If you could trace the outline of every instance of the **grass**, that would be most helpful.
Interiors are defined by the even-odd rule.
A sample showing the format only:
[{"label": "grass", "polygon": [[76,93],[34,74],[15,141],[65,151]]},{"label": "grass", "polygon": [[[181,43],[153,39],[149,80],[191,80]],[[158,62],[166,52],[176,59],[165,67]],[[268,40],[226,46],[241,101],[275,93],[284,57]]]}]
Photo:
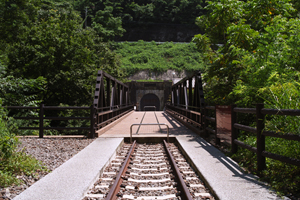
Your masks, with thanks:
[{"label": "grass", "polygon": [[25,154],[24,152],[17,152],[15,151],[11,156],[4,160],[1,160],[0,169],[0,187],[5,187],[13,185],[17,185],[22,184],[22,180],[20,180],[16,177],[19,175],[35,176],[38,171],[47,171],[46,167],[44,167],[42,163],[34,158]]},{"label": "grass", "polygon": [[5,187],[13,185],[18,185],[23,182],[16,177],[19,175],[25,175],[30,176],[28,175],[34,176],[38,170],[47,170],[42,164],[41,162],[32,157],[27,155],[23,152],[17,152],[17,146],[19,142],[13,133],[16,128],[15,120],[13,118],[7,117],[7,113],[5,109],[1,105],[1,98],[0,101],[0,187]]},{"label": "grass", "polygon": [[203,70],[205,69],[201,54],[197,50],[195,43],[179,43],[167,42],[163,43],[149,42],[139,41],[137,42],[131,42],[113,43],[112,48],[116,53],[120,55],[121,59],[121,63],[122,69],[127,77],[141,70],[150,70],[154,72],[162,72],[171,69],[178,71],[188,70],[187,71]]}]

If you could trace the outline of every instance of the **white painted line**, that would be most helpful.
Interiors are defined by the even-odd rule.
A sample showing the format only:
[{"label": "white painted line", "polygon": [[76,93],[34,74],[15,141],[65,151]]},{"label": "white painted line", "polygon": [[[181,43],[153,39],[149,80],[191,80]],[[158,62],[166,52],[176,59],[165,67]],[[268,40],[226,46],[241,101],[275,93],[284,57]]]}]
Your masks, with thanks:
[{"label": "white painted line", "polygon": [[94,187],[96,188],[109,188],[109,185],[98,185],[96,186]]},{"label": "white painted line", "polygon": [[[143,164],[133,163],[134,166],[153,166],[153,164]],[[155,164],[158,165],[167,165],[167,163],[157,163],[159,164]]]},{"label": "white painted line", "polygon": [[87,194],[86,197],[95,198],[103,198],[106,196],[103,194]]},{"label": "white painted line", "polygon": [[[175,187],[171,186],[166,186],[162,187],[140,187],[139,186],[138,191],[146,191],[159,190],[163,190],[172,189]],[[126,189],[135,189],[135,187],[133,186],[126,186]]]},{"label": "white painted line", "polygon": [[195,172],[193,171],[184,171],[181,173],[186,174],[195,174]]},{"label": "white painted line", "polygon": [[210,193],[194,193],[195,196],[198,197],[210,198],[211,197]]},{"label": "white painted line", "polygon": [[196,180],[200,178],[195,177],[187,177],[184,179],[189,180]]},{"label": "white painted line", "polygon": [[110,175],[115,175],[117,173],[115,172],[103,172],[103,174]]},{"label": "white painted line", "polygon": [[171,179],[169,178],[164,179],[152,180],[140,180],[129,178],[128,177],[128,181],[140,183],[147,183],[152,182],[150,183],[164,182],[171,181]]},{"label": "white painted line", "polygon": [[134,172],[130,173],[131,175],[142,176],[159,176],[168,175],[171,174],[167,172],[156,174],[143,174],[133,173]]},{"label": "white painted line", "polygon": [[123,195],[123,198],[126,199],[131,199],[144,200],[142,199],[147,200],[155,200],[155,199],[159,200],[163,200],[172,198],[176,198],[176,195],[174,194],[170,194],[172,195],[158,196],[146,196],[136,197],[132,195]]},{"label": "white painted line", "polygon": [[190,187],[194,187],[192,188],[196,187],[205,188],[204,185],[200,184],[190,184]]},{"label": "white painted line", "polygon": [[[149,168],[145,169],[137,168],[132,167],[131,169],[133,170],[144,171],[157,171],[157,168]],[[160,170],[167,170],[167,168],[163,167],[164,168],[160,168]]]},{"label": "white painted line", "polygon": [[102,180],[110,181],[114,179],[112,178],[99,178]]}]

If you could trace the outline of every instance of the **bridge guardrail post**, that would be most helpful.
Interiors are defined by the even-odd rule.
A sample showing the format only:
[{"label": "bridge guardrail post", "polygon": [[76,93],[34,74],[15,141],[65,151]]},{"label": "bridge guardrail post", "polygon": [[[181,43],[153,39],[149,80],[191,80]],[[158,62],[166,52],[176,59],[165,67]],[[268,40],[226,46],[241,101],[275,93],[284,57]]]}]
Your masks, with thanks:
[{"label": "bridge guardrail post", "polygon": [[206,118],[208,114],[208,111],[204,105],[203,107],[203,114],[204,114],[202,118],[203,119],[203,123],[204,137],[207,137],[208,135],[206,128],[208,127],[208,120]]},{"label": "bridge guardrail post", "polygon": [[220,139],[217,135],[218,131],[216,130],[218,130],[217,125],[217,105],[215,105],[215,121],[214,126],[215,124],[215,136],[216,144],[219,145],[221,144],[221,140]]},{"label": "bridge guardrail post", "polygon": [[44,133],[43,132],[44,128],[43,125],[44,111],[44,104],[40,104],[39,120],[39,138],[43,138]]},{"label": "bridge guardrail post", "polygon": [[95,116],[96,118],[95,113],[95,109],[94,105],[91,105],[90,108],[90,132],[88,136],[88,138],[94,138],[95,136]]},{"label": "bridge guardrail post", "polygon": [[238,145],[233,142],[237,139],[238,135],[237,130],[234,126],[234,125],[237,121],[237,116],[235,112],[234,113],[234,109],[236,106],[234,103],[231,107],[231,153],[235,154],[238,150]]},{"label": "bridge guardrail post", "polygon": [[263,155],[262,157],[262,152],[265,151],[265,137],[262,133],[263,130],[265,125],[264,122],[265,115],[261,113],[261,111],[264,107],[264,104],[256,104],[256,114],[257,138],[257,170],[260,171],[265,169],[266,167],[266,159]]}]

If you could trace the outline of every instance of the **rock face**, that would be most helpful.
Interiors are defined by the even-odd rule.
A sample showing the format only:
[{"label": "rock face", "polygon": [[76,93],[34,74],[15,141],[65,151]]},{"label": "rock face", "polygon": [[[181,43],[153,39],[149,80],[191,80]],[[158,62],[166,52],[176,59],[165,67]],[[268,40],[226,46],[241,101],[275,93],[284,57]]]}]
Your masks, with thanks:
[{"label": "rock face", "polygon": [[143,70],[145,71],[140,71],[129,77],[128,78],[128,79],[133,81],[140,80],[171,80],[173,83],[183,78],[191,75],[193,73],[184,70],[180,72],[178,72],[174,70],[168,70],[165,72],[160,72],[158,73],[147,70]]}]

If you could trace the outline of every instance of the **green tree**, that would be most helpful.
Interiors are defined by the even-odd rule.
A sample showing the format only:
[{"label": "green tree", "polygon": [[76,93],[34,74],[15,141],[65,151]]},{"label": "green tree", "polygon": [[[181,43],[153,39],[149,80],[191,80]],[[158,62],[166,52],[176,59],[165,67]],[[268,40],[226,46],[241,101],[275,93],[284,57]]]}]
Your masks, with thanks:
[{"label": "green tree", "polygon": [[[12,1],[4,0],[0,0],[0,40],[2,40],[6,42],[6,43],[10,43],[14,42],[18,40],[18,36],[24,32],[26,27],[32,23],[32,21],[35,21],[37,14],[39,8],[41,4],[41,0],[18,0]],[[5,47],[4,44],[2,47],[6,48]]]},{"label": "green tree", "polygon": [[[203,52],[206,58],[206,61],[209,66],[206,76],[208,92],[212,91],[210,95],[206,95],[213,98],[210,100],[217,103],[230,103],[235,102],[245,105],[249,105],[256,101],[261,101],[257,91],[261,88],[267,85],[269,74],[261,78],[256,73],[268,62],[270,50],[276,52],[269,45],[267,49],[261,50],[268,44],[276,46],[276,42],[275,37],[270,38],[270,30],[280,29],[282,23],[277,18],[286,21],[295,17],[295,11],[288,0],[280,1],[268,1],[262,0],[246,1],[222,0],[220,1],[208,1],[208,5],[206,8],[209,12],[207,16],[202,16],[197,19],[197,24],[205,29],[205,34],[196,35],[194,39],[198,46],[199,50]],[[282,66],[281,71],[285,69],[289,71],[289,66]],[[272,68],[276,71],[280,68]],[[266,57],[261,55],[267,53]]]},{"label": "green tree", "polygon": [[121,17],[114,17],[113,14],[113,7],[111,6],[107,6],[102,10],[97,11],[94,18],[92,18],[92,26],[100,37],[104,39],[102,40],[105,41],[113,40],[115,36],[122,36],[122,35],[125,31],[126,30],[122,28],[122,21]]},{"label": "green tree", "polygon": [[[20,77],[27,79],[36,79],[43,76],[46,80],[46,89],[40,92],[39,96],[47,105],[57,105],[61,103],[72,105],[89,105],[92,97],[91,93],[93,89],[96,73],[99,68],[105,69],[108,73],[118,71],[118,63],[115,54],[109,50],[107,44],[101,42],[101,40],[96,34],[93,29],[83,29],[80,16],[73,9],[71,5],[67,3],[57,4],[46,2],[41,7],[38,13],[37,20],[33,21],[30,26],[24,27],[25,31],[18,38],[15,42],[9,45],[6,52],[8,59],[7,69],[8,75],[12,75],[17,78]],[[115,77],[119,74],[115,72]]]}]

